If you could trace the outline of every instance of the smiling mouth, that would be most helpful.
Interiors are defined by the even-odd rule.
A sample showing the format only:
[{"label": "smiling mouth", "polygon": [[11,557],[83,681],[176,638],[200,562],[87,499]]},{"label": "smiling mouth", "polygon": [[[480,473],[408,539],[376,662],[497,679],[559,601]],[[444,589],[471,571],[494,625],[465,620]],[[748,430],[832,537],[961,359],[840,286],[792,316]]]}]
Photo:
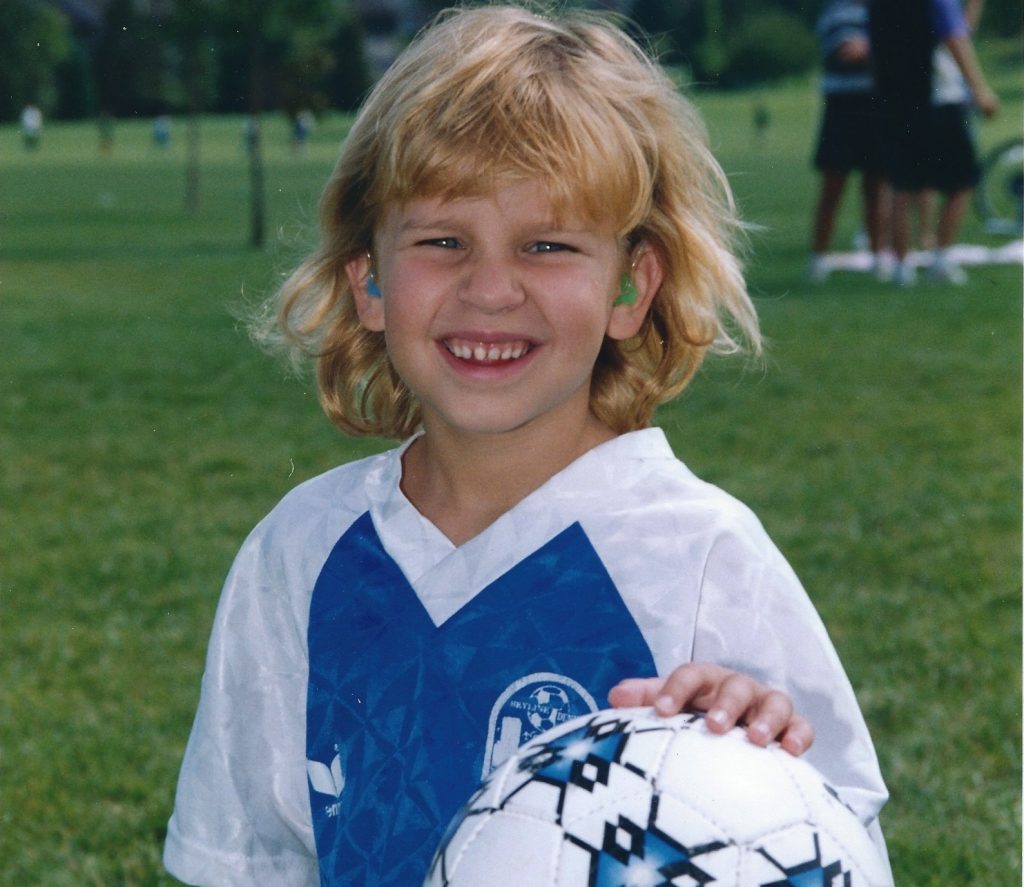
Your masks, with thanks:
[{"label": "smiling mouth", "polygon": [[528,341],[519,340],[497,343],[475,342],[458,339],[445,339],[443,343],[448,352],[460,360],[471,360],[478,363],[498,363],[511,361],[519,359],[531,350],[532,346]]}]

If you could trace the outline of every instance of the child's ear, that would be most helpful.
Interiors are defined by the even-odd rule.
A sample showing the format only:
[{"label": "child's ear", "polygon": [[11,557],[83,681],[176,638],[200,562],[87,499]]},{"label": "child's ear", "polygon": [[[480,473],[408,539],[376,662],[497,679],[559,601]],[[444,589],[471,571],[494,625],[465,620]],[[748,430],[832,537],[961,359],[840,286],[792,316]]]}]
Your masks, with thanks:
[{"label": "child's ear", "polygon": [[368,330],[378,332],[384,331],[384,315],[383,300],[379,294],[372,296],[367,287],[373,288],[371,259],[369,255],[362,255],[346,263],[344,268],[352,292],[357,314],[362,325]]},{"label": "child's ear", "polygon": [[647,244],[640,244],[628,274],[635,292],[635,299],[631,292],[628,298],[618,298],[613,306],[606,333],[610,339],[627,340],[638,333],[649,310],[651,304],[664,278],[663,268],[657,252]]}]

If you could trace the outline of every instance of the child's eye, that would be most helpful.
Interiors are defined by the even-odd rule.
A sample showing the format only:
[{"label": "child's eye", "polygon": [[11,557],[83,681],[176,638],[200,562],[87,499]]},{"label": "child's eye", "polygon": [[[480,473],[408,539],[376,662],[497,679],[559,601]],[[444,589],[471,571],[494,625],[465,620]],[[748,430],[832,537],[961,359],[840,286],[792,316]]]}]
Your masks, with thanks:
[{"label": "child's eye", "polygon": [[443,237],[439,238],[431,238],[420,242],[421,245],[441,247],[447,249],[457,249],[461,247],[461,243],[454,237]]},{"label": "child's eye", "polygon": [[528,251],[534,253],[549,253],[567,251],[572,251],[572,247],[562,243],[544,241],[540,241],[530,245]]}]

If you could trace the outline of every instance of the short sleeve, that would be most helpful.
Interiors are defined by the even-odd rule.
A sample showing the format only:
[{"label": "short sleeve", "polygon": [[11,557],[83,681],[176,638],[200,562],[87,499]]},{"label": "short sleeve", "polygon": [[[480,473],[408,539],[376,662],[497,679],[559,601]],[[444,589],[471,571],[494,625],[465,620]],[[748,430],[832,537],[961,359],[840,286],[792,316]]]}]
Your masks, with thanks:
[{"label": "short sleeve", "polygon": [[959,4],[958,0],[929,0],[929,10],[930,20],[937,39],[941,42],[954,38],[961,38],[969,35],[969,27]]},{"label": "short sleeve", "polygon": [[258,532],[254,532],[236,559],[222,593],[209,646],[199,705],[182,766],[163,859],[169,872],[186,883],[197,885],[313,885],[319,883],[308,801],[304,746],[304,712],[307,671],[304,656],[304,631],[284,590],[289,580],[284,567],[268,568]]},{"label": "short sleeve", "polygon": [[788,693],[798,712],[808,718],[816,729],[816,739],[806,758],[819,769],[866,825],[873,821],[888,798],[871,739],[852,688],[820,618],[791,568],[758,524],[721,534],[709,552],[701,590],[693,657],[695,661],[713,661],[747,674],[772,687]]}]

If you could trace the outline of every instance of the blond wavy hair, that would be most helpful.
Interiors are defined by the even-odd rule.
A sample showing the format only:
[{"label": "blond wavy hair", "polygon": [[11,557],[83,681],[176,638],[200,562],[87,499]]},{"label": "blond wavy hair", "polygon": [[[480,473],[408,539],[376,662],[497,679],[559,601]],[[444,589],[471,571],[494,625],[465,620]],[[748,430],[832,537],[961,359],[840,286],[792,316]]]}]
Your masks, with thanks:
[{"label": "blond wavy hair", "polygon": [[665,275],[640,332],[628,341],[605,340],[592,376],[592,413],[618,433],[648,426],[656,407],[680,393],[710,350],[736,351],[743,342],[759,350],[758,325],[735,248],[741,230],[725,175],[713,157],[699,115],[650,56],[612,20],[574,11],[557,17],[521,7],[491,6],[445,11],[417,37],[373,89],[354,122],[320,201],[320,246],[287,279],[274,299],[278,340],[315,359],[321,404],[332,421],[347,434],[406,438],[421,425],[419,405],[388,359],[383,333],[367,331],[359,322],[344,265],[372,250],[374,232],[387,207],[418,197],[482,196],[511,181],[542,180],[557,212],[574,212],[614,221],[627,250],[643,243],[656,252]]}]

